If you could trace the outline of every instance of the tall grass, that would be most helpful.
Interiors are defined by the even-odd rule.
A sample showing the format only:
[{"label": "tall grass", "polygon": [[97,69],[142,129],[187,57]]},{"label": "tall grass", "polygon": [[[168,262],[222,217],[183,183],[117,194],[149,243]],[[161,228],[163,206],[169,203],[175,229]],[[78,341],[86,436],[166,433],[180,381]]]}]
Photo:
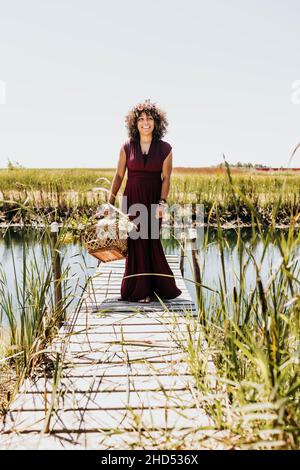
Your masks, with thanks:
[{"label": "tall grass", "polygon": [[[24,378],[36,372],[40,365],[46,368],[48,360],[45,354],[45,349],[50,340],[55,336],[71,302],[81,297],[80,287],[83,291],[86,286],[79,286],[79,278],[75,279],[70,275],[70,260],[65,260],[61,250],[68,225],[68,220],[62,228],[55,244],[51,241],[50,226],[45,222],[45,226],[37,235],[37,239],[34,245],[23,235],[22,240],[22,266],[20,272],[20,260],[16,260],[12,244],[10,248],[11,263],[13,274],[13,287],[7,277],[4,266],[0,265],[0,348],[1,354],[0,358],[1,364],[9,365],[15,372],[17,379],[15,391]],[[60,284],[62,291],[62,299],[55,305],[53,267],[53,261],[52,256],[55,252],[60,253],[62,269],[60,278],[55,280],[56,289]],[[40,253],[36,253],[37,247]],[[79,264],[79,260],[74,260]]]},{"label": "tall grass", "polygon": [[[48,214],[49,210],[56,208],[59,210],[59,216],[64,219],[72,215],[76,216],[85,213],[90,215],[89,209],[94,209],[99,203],[105,199],[105,192],[92,192],[97,177],[106,177],[111,181],[113,177],[113,170],[107,169],[15,169],[11,170],[0,170],[0,197],[4,200],[14,200],[21,203],[29,199],[32,206],[43,211],[44,216]],[[232,171],[232,178],[241,195],[245,195],[255,208],[263,213],[266,220],[270,221],[273,206],[278,203],[280,193],[280,209],[278,213],[278,221],[289,223],[289,217],[299,211],[300,203],[300,174],[293,172],[287,172],[265,175],[260,172],[250,171]],[[170,203],[199,203],[204,204],[207,215],[217,202],[220,207],[220,221],[229,221],[236,216],[235,207],[235,200],[229,187],[226,173],[217,169],[213,171],[195,171],[191,173],[174,169],[172,176],[172,183],[168,199]],[[237,197],[239,204],[239,217],[249,222],[251,217],[248,206],[240,195]],[[8,212],[8,207],[2,201],[2,220],[10,220],[14,217],[13,207]],[[285,191],[280,191],[285,180]],[[126,185],[124,179],[120,194]]]},{"label": "tall grass", "polygon": [[[288,176],[283,180],[262,176],[252,181],[244,176],[233,176],[228,168],[227,176],[219,175],[204,179],[200,176],[186,177],[174,181],[170,199],[195,191],[197,202],[215,205],[217,228],[215,242],[218,248],[220,263],[220,269],[216,291],[207,289],[202,283],[206,271],[210,267],[200,263],[194,250],[191,264],[195,270],[195,283],[197,288],[198,308],[198,319],[187,318],[188,340],[179,342],[183,347],[201,399],[201,403],[213,421],[212,430],[221,432],[216,438],[230,448],[247,449],[298,449],[300,444],[300,277],[299,256],[300,236],[296,226],[299,221],[299,178]],[[10,352],[16,365],[23,371],[25,363],[30,371],[36,357],[41,355],[46,340],[55,332],[56,318],[47,296],[51,291],[46,260],[43,272],[34,262],[18,287],[16,297],[23,320],[18,324],[11,308],[12,297],[7,294],[5,276],[1,282],[0,297],[9,320],[9,338]],[[221,227],[225,203],[237,217],[236,240],[236,250],[238,254],[238,268],[231,274],[225,261],[226,243]],[[268,253],[268,246],[272,242],[280,252],[280,262],[275,266],[271,264],[267,279],[262,278],[262,267]],[[285,203],[291,210],[290,225],[286,236],[276,230],[276,220]],[[252,236],[249,244],[244,243],[241,226],[241,211],[246,208],[251,217]],[[271,204],[270,223],[267,232],[263,227],[262,215],[259,209],[263,203]],[[245,280],[248,269],[251,269],[256,279],[250,291]],[[263,244],[259,258],[253,256],[258,243]],[[204,240],[203,253],[209,248],[208,235]],[[235,281],[232,289],[230,281],[232,274]]]},{"label": "tall grass", "polygon": [[[275,224],[271,224],[267,232],[262,229],[260,217],[249,200],[240,193],[228,171],[229,183],[234,198],[241,196],[251,212],[253,219],[252,237],[249,245],[245,244],[242,238],[240,225],[236,230],[236,250],[238,254],[238,269],[231,274],[224,260],[226,247],[219,220],[216,241],[219,250],[220,268],[217,293],[210,293],[210,302],[198,302],[198,319],[203,335],[201,341],[192,336],[189,345],[186,349],[188,361],[195,377],[199,391],[205,396],[209,396],[205,406],[214,421],[215,429],[227,431],[226,438],[233,447],[245,449],[264,448],[298,449],[300,445],[300,265],[300,235],[295,226],[300,214],[293,219],[286,235],[275,230]],[[270,265],[267,280],[262,280],[262,267],[267,255],[271,240],[280,252],[280,261],[276,266]],[[253,271],[256,281],[250,292],[245,281],[248,269]],[[200,282],[198,299],[207,298],[208,294]],[[259,258],[253,256],[258,240],[263,247]],[[206,267],[204,261],[199,267],[200,275],[204,276]],[[235,285],[230,289],[230,274],[234,275]],[[208,246],[206,237],[203,248],[204,256]],[[206,354],[202,353],[204,339],[207,345]],[[212,371],[208,358],[212,358],[214,366]],[[273,215],[275,219],[277,208],[275,206]]]}]

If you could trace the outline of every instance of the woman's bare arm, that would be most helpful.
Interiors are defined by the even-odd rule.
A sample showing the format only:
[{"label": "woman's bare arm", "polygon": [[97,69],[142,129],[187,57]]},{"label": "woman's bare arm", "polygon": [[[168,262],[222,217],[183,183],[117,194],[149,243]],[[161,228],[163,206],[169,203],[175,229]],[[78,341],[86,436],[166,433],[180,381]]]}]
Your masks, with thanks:
[{"label": "woman's bare arm", "polygon": [[123,180],[125,174],[126,168],[126,155],[125,150],[123,145],[120,150],[118,163],[117,166],[111,186],[109,195],[109,199],[108,199],[110,204],[114,204],[118,192]]},{"label": "woman's bare arm", "polygon": [[172,170],[172,151],[170,151],[170,152],[163,162],[162,171],[162,183],[161,194],[160,198],[167,199],[169,192],[170,186],[170,182]]}]

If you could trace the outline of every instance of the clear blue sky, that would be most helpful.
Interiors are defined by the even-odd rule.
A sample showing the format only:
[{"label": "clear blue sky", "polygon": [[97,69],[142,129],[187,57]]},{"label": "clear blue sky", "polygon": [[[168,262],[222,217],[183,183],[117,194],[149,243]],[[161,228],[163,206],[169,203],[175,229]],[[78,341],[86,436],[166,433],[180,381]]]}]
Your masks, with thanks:
[{"label": "clear blue sky", "polygon": [[[238,161],[269,164],[275,166],[286,165],[291,151],[300,140],[300,104],[293,104],[291,97],[293,82],[300,79],[299,59],[300,55],[300,0],[152,0],[148,2],[113,0],[0,0],[0,79],[6,84],[6,103],[0,105],[0,167],[6,166],[8,158],[18,161],[26,167],[115,167],[120,147],[127,137],[124,118],[129,108],[138,101],[149,98],[163,107],[168,112],[169,130],[164,139],[173,145],[174,166],[205,166],[221,163],[223,152],[231,164]],[[292,166],[300,166],[300,157],[298,153]]]}]

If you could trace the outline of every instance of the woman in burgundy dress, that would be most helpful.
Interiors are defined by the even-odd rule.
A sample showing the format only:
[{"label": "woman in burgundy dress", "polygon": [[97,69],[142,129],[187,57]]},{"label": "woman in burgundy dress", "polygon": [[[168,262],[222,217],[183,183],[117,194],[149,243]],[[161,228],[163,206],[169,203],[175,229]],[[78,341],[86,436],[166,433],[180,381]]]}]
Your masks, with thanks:
[{"label": "woman in burgundy dress", "polygon": [[[134,237],[129,232],[128,241],[128,253],[126,258],[125,271],[121,287],[121,300],[136,301],[149,303],[152,297],[157,300],[156,294],[163,299],[171,299],[180,295],[181,291],[176,285],[172,271],[166,259],[159,236],[167,198],[169,190],[172,167],[172,158],[171,145],[161,139],[165,133],[168,124],[165,113],[148,99],[133,107],[126,117],[126,122],[129,138],[121,148],[117,169],[113,179],[109,198],[109,202],[113,205],[127,168],[127,181],[122,202],[122,210],[130,215],[130,219],[134,221],[140,231],[137,238],[137,230]],[[143,215],[137,208],[139,204],[143,204]],[[156,235],[155,229],[151,231],[151,224],[155,227],[156,218]],[[148,275],[142,273],[156,273]],[[160,276],[161,273],[168,276]]]}]

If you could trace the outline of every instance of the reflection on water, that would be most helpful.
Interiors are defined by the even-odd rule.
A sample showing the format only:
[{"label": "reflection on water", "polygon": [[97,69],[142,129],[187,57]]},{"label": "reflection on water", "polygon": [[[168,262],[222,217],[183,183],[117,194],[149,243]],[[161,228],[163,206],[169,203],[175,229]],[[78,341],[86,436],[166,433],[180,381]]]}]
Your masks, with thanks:
[{"label": "reflection on water", "polygon": [[[43,234],[42,230],[28,228],[18,229],[13,228],[1,232],[0,241],[0,268],[4,271],[7,281],[8,291],[11,292],[13,297],[15,296],[15,280],[17,275],[22,283],[24,251],[26,249],[26,265],[29,266],[35,256],[37,262],[41,264],[41,269],[45,262],[45,257],[51,264],[51,252],[49,238]],[[67,245],[63,245],[60,250],[61,266],[62,272],[68,269],[67,274],[67,278],[63,285],[66,289],[66,292],[72,292],[73,301],[69,305],[68,310],[72,309],[76,304],[85,285],[87,277],[92,274],[97,266],[98,262],[95,258],[91,257],[81,245],[77,243],[72,243]]]},{"label": "reflection on water", "polygon": [[[202,240],[198,243],[187,242],[185,255],[183,259],[183,272],[187,287],[194,301],[197,302],[197,296],[195,287],[193,283],[195,267],[199,266],[199,273],[203,284],[213,289],[218,289],[222,270],[221,257],[217,237],[217,231],[213,229],[206,230],[207,243],[204,249]],[[0,235],[0,262],[5,272],[9,289],[13,292],[15,278],[12,260],[12,253],[15,261],[17,275],[22,276],[23,249],[27,249],[27,263],[34,256],[43,264],[42,246],[46,244],[46,249],[50,258],[49,244],[46,239],[42,237],[42,232],[35,229],[26,228],[24,229],[10,229]],[[73,290],[78,299],[87,276],[93,274],[97,265],[98,261],[88,254],[79,242],[66,245],[61,248],[62,270],[69,264],[70,268],[68,281]],[[240,277],[239,271],[240,261],[237,246],[237,233],[233,230],[223,230],[222,234],[224,245],[224,262],[226,273],[226,284],[227,292],[231,293],[234,286],[238,285]],[[259,265],[262,281],[266,282],[270,273],[270,269],[276,269],[281,260],[281,255],[279,250],[271,240],[267,248],[263,263]],[[241,234],[245,250],[250,249],[254,260],[259,262],[264,246],[259,237],[251,244],[251,229],[243,229]],[[250,262],[244,274],[244,280],[247,288],[250,292],[256,281],[254,262]],[[180,247],[176,239],[162,240],[166,254],[180,254]],[[205,303],[210,301],[210,295],[208,289]],[[299,245],[295,257],[299,253]]]},{"label": "reflection on water", "polygon": [[[263,284],[265,286],[271,275],[277,270],[282,261],[282,256],[275,237],[283,237],[285,240],[287,236],[287,230],[277,230],[274,238],[270,239],[266,247],[260,236],[256,233],[254,238],[252,238],[252,229],[246,228],[242,230],[241,235],[243,250],[243,257],[241,257],[241,250],[237,247],[238,236],[236,230],[223,230],[222,235],[224,262],[224,269],[226,276],[226,283],[225,290],[227,295],[232,296],[234,286],[238,289],[241,280],[245,283],[245,287],[249,294],[254,288],[257,281],[257,268]],[[202,284],[212,289],[219,291],[221,282],[223,284],[221,249],[220,251],[219,247],[217,233],[216,229],[210,229],[208,233],[206,231],[207,241],[204,248],[203,243],[199,246],[189,242],[185,252],[186,256],[184,264],[185,268],[184,278],[192,279],[195,272],[195,265],[198,269]],[[296,247],[294,255],[295,259],[300,255],[300,240],[297,232],[295,233]],[[194,301],[197,302],[196,290],[193,284],[188,281],[187,285]],[[207,295],[205,299],[204,306],[208,306],[211,300],[210,291],[206,290]],[[248,264],[242,269],[245,265],[248,259]]]}]

